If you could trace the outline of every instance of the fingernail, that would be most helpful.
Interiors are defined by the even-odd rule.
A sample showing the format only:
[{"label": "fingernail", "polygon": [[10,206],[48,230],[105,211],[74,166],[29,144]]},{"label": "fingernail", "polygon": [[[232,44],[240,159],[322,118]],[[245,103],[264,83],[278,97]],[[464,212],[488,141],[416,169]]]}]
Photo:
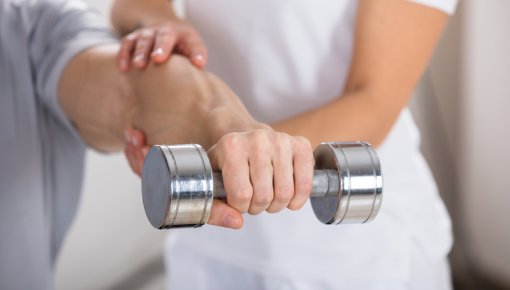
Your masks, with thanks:
[{"label": "fingernail", "polygon": [[164,54],[164,50],[161,48],[157,48],[153,53],[154,56],[159,56]]},{"label": "fingernail", "polygon": [[229,215],[228,215],[223,218],[223,224],[225,227],[234,228],[239,228],[240,226],[240,221],[236,217]]},{"label": "fingernail", "polygon": [[144,157],[148,154],[149,150],[149,148],[146,148],[146,147],[142,149],[142,153]]},{"label": "fingernail", "polygon": [[195,55],[195,60],[200,61],[204,60],[204,56],[200,53],[199,53]]},{"label": "fingernail", "polygon": [[133,61],[138,64],[139,64],[143,63],[144,59],[144,55],[143,54],[139,54],[135,56]]},{"label": "fingernail", "polygon": [[139,142],[138,143],[138,139],[133,136],[131,136],[131,142],[133,145],[133,146],[137,147]]}]

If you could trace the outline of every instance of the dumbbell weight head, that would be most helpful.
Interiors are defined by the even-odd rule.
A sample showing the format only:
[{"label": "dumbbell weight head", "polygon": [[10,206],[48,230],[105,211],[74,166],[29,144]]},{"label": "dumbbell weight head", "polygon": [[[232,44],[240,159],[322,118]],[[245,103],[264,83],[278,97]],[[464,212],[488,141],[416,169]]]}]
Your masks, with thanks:
[{"label": "dumbbell weight head", "polygon": [[363,223],[371,221],[378,213],[382,200],[382,194],[383,182],[380,161],[374,149],[367,142],[345,142],[341,143],[323,143],[318,146],[314,152],[315,164],[315,168],[319,170],[334,170],[338,172],[338,180],[339,184],[337,192],[321,197],[316,197],[312,196],[310,199],[312,207],[317,218],[323,223],[328,224],[351,223]]},{"label": "dumbbell weight head", "polygon": [[[209,219],[213,195],[224,196],[221,174],[213,173],[207,155],[201,145],[155,145],[149,152],[145,161],[142,176],[142,190],[144,206],[149,221],[155,228],[188,227],[197,227],[203,225]],[[382,194],[382,180],[380,164],[376,154],[369,144],[362,142],[350,142],[348,143],[323,143],[315,150],[316,170],[325,170],[314,176],[314,189],[311,195],[311,203],[316,216],[322,222],[326,224],[351,223],[361,223],[369,221],[376,216],[381,204]]]},{"label": "dumbbell weight head", "polygon": [[183,145],[157,145],[152,147],[145,159],[142,174],[142,194],[145,211],[151,225],[159,229],[175,227],[198,227],[206,223],[209,217],[212,205],[213,191],[212,170],[206,153],[200,145],[187,144]]}]

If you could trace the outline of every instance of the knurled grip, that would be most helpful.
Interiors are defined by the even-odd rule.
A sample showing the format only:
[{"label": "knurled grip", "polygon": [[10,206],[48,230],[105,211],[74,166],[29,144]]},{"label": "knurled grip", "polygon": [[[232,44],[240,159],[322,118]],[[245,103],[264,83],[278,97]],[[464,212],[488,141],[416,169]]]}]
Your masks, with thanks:
[{"label": "knurled grip", "polygon": [[[314,170],[312,189],[310,196],[313,197],[324,197],[330,194],[337,194],[339,190],[339,182],[338,171],[334,170]],[[226,199],[227,195],[224,186],[222,174],[221,172],[213,172],[213,194],[214,198]]]}]

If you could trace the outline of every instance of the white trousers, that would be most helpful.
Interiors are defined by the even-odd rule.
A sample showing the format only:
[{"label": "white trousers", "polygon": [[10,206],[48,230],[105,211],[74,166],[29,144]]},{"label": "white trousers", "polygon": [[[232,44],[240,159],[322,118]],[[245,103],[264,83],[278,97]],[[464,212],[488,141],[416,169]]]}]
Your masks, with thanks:
[{"label": "white trousers", "polygon": [[[276,275],[262,275],[256,272],[226,263],[207,256],[197,256],[193,249],[185,248],[173,251],[175,259],[166,254],[167,290],[205,289],[214,290],[226,290],[230,289],[257,290],[265,289],[284,290],[290,289],[303,290],[307,289],[314,290],[328,289],[365,290],[431,290],[448,290],[452,289],[449,264],[446,257],[436,260],[430,260],[418,247],[414,247],[410,263],[411,270],[408,279],[400,281],[390,280],[374,280],[368,279],[362,280],[350,279],[339,273],[338,278],[335,282],[310,280],[305,277],[298,279]],[[369,271],[369,265],[364,270]],[[185,259],[186,255],[189,259]]]}]

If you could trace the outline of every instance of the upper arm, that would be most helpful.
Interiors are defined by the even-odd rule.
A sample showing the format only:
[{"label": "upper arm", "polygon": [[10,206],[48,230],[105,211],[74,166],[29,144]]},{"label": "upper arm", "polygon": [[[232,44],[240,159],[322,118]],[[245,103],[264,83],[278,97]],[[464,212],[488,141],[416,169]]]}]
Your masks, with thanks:
[{"label": "upper arm", "polygon": [[71,124],[69,116],[62,107],[59,97],[59,86],[65,70],[76,56],[88,48],[102,43],[116,41],[111,34],[106,23],[102,22],[99,14],[91,10],[83,3],[79,1],[51,0],[44,1],[20,1],[19,14],[27,28],[27,46],[32,74],[35,85],[34,89],[40,103],[58,123],[68,128],[71,134],[75,134],[75,128]]},{"label": "upper arm", "polygon": [[430,57],[447,21],[448,15],[440,10],[411,2],[399,0],[360,0],[359,4],[355,32],[353,61],[346,87],[346,94],[356,91],[361,90],[382,108],[397,113],[406,104]]}]

